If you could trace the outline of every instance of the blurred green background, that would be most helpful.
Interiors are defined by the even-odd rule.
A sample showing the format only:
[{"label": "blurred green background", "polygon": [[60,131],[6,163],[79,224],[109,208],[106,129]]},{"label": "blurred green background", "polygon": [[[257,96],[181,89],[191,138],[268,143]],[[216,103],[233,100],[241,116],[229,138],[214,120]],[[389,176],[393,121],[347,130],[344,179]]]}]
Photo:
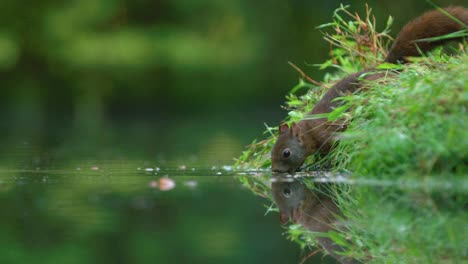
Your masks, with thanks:
[{"label": "blurred green background", "polygon": [[[1,1],[0,6],[0,146],[0,207],[4,212],[0,222],[0,263],[237,263],[297,263],[302,259],[300,250],[283,237],[275,214],[264,216],[264,201],[243,190],[234,181],[212,181],[195,191],[176,188],[175,192],[161,193],[148,189],[148,182],[159,175],[139,175],[136,167],[171,167],[184,165],[199,168],[232,164],[245,145],[260,137],[265,124],[276,125],[286,113],[280,107],[286,93],[297,83],[298,75],[286,62],[292,61],[312,77],[320,80],[324,72],[306,65],[323,62],[327,57],[329,47],[315,27],[328,21],[339,4],[352,4],[352,9],[363,13],[365,6],[363,1],[198,0],[160,1],[138,0],[133,1],[103,0],[45,1]],[[368,1],[382,29],[389,14],[394,17],[393,35],[411,18],[432,7],[426,1],[414,0],[376,1]],[[435,1],[438,5],[462,4],[467,1]],[[125,176],[109,178],[109,171]],[[89,170],[98,166],[102,169],[97,172]],[[180,176],[178,171],[168,176]]]},{"label": "blurred green background", "polygon": [[[240,152],[241,147],[260,135],[265,123],[274,125],[280,122],[285,113],[280,107],[287,92],[297,83],[298,75],[286,62],[292,61],[313,78],[320,80],[325,72],[306,65],[324,62],[327,57],[329,47],[315,27],[328,22],[339,3],[352,4],[352,10],[364,13],[365,1],[281,1],[277,0],[255,1],[242,0],[230,1],[196,0],[164,1],[132,1],[104,0],[46,1],[3,1],[0,6],[0,138],[12,144],[24,137],[39,147],[70,150],[87,146],[94,151],[84,150],[85,154],[102,150],[106,146],[124,143],[139,153],[164,156],[171,160],[205,153],[216,142],[229,139],[233,150],[209,156],[229,161]],[[394,33],[411,18],[432,7],[425,1],[379,1],[368,1],[383,29],[389,14],[395,18]],[[436,1],[441,7],[466,1]]]}]

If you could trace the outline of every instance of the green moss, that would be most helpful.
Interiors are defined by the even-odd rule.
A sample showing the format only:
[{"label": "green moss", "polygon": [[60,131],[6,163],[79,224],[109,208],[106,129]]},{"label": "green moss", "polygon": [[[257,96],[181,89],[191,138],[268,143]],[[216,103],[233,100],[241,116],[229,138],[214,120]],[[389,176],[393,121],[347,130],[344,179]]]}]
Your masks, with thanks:
[{"label": "green moss", "polygon": [[[372,88],[364,93],[349,96],[346,100],[350,110],[348,114],[352,117],[349,128],[343,135],[341,142],[328,158],[336,161],[338,168],[351,170],[358,186],[354,186],[348,197],[342,197],[340,207],[349,221],[353,240],[359,239],[365,246],[365,250],[370,252],[377,264],[384,260],[394,263],[440,263],[446,261],[450,263],[460,262],[467,257],[466,236],[460,235],[467,231],[462,223],[468,221],[468,215],[464,209],[468,196],[468,182],[466,178],[468,155],[468,141],[466,134],[468,127],[467,111],[468,101],[468,56],[461,55],[456,57],[428,58],[423,65],[417,64],[408,65],[397,78],[384,84],[373,84]],[[358,185],[368,179],[375,179],[381,186]]]}]

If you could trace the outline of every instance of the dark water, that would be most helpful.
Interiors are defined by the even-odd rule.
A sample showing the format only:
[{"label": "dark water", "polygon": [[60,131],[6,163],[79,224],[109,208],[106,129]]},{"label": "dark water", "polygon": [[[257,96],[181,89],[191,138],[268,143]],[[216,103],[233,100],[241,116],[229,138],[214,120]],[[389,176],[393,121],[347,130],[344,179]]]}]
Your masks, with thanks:
[{"label": "dark water", "polygon": [[[199,120],[182,119],[169,122],[113,122],[84,127],[76,124],[60,125],[17,124],[2,132],[2,148],[0,152],[0,206],[2,213],[0,220],[0,263],[299,263],[310,251],[303,251],[295,244],[286,239],[285,228],[280,226],[278,213],[265,214],[272,202],[256,196],[235,178],[241,172],[233,170],[234,159],[255,136],[261,135],[262,125],[252,126],[258,121],[241,122],[231,119],[238,127],[216,125],[223,123],[216,119],[202,121],[212,129],[204,129]],[[324,260],[317,255],[318,264]],[[311,257],[307,263],[314,263]]]},{"label": "dark water", "polygon": [[[1,220],[2,236],[0,242],[2,263],[177,263],[210,262],[237,263],[245,261],[251,263],[263,262],[274,257],[285,262],[293,260],[298,256],[293,244],[286,242],[281,236],[281,229],[273,216],[264,216],[263,202],[252,195],[249,190],[243,189],[233,175],[225,170],[205,170],[188,168],[162,169],[139,167],[117,168],[111,162],[91,167],[86,166],[60,170],[1,170],[0,175],[0,201],[3,212]],[[276,249],[276,253],[272,257],[271,249]]]},{"label": "dark water", "polygon": [[260,262],[270,258],[271,248],[284,249],[277,257],[285,261],[290,257],[293,246],[285,242],[281,235],[281,230],[270,217],[264,217],[262,202],[241,186],[232,175],[219,175],[220,170],[204,170],[188,168],[162,169],[128,166],[119,162],[107,161],[96,165],[57,170],[43,170],[39,168],[28,170],[5,169],[0,171],[0,201],[3,212],[1,220],[2,238],[0,242],[2,263],[163,263],[212,262],[238,263],[239,261]]},{"label": "dark water", "polygon": [[[92,126],[85,123],[59,123],[27,122],[5,125],[0,134],[0,208],[2,212],[0,219],[0,263],[215,263],[299,263],[307,257],[306,263],[336,263],[329,257],[323,258],[320,253],[307,258],[315,249],[300,249],[298,245],[287,240],[285,227],[280,226],[280,215],[276,212],[265,213],[272,204],[269,200],[256,196],[239,182],[237,175],[268,172],[237,171],[233,166],[234,160],[252,139],[262,135],[262,114],[256,119],[254,115],[247,120],[242,117],[178,118],[160,121],[148,119],[127,121],[95,122]],[[317,178],[319,182],[331,180],[347,184],[379,186],[414,187],[409,183],[366,181],[354,182],[342,176]],[[456,188],[467,191],[466,183],[453,186],[441,181],[435,181],[434,186],[448,190]]]}]

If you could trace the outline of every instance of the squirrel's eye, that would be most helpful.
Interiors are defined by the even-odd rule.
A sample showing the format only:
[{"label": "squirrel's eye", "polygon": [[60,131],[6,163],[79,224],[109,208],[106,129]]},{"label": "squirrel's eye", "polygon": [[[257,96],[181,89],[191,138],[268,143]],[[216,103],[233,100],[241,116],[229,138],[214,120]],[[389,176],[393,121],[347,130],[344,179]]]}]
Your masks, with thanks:
[{"label": "squirrel's eye", "polygon": [[290,197],[291,193],[291,190],[288,188],[284,188],[283,191],[283,193],[286,198]]},{"label": "squirrel's eye", "polygon": [[283,152],[283,157],[286,158],[290,157],[291,153],[292,152],[288,149],[285,149]]}]

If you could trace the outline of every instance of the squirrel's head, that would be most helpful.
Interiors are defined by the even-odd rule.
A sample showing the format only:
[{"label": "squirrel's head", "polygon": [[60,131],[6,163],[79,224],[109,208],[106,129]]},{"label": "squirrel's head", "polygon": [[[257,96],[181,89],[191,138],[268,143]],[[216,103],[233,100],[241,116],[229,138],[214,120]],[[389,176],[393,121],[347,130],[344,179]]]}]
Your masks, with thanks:
[{"label": "squirrel's head", "polygon": [[290,128],[287,124],[281,124],[279,127],[279,136],[273,148],[271,153],[272,163],[272,172],[294,173],[303,163],[307,155],[307,151],[301,138],[301,133],[300,129],[296,123],[292,123]]},{"label": "squirrel's head", "polygon": [[306,193],[306,186],[300,182],[296,180],[292,179],[289,181],[278,179],[272,183],[272,194],[273,198],[279,209],[280,215],[280,220],[281,224],[285,224],[291,219],[293,223],[297,223],[299,216],[300,207],[305,199]]}]

